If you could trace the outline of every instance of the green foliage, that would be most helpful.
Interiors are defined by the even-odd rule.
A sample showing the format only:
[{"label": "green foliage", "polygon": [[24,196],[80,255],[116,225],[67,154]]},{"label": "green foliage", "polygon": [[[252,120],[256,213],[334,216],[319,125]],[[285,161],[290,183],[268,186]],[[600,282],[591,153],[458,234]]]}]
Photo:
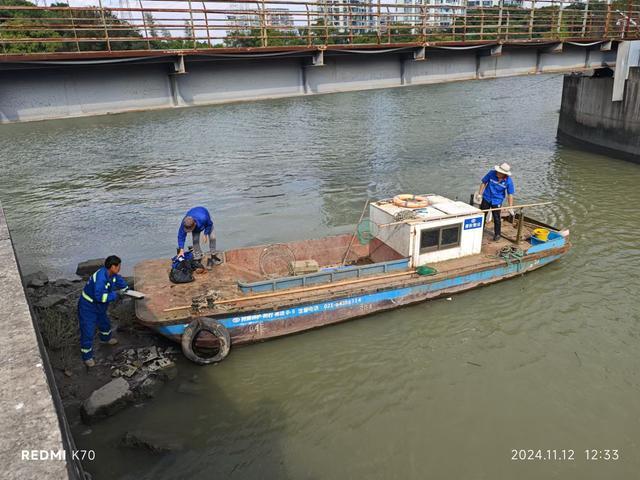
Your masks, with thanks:
[{"label": "green foliage", "polygon": [[[4,40],[60,39],[60,42],[37,42],[3,43],[3,53],[30,53],[80,51],[97,51],[108,50],[107,41],[82,41],[82,39],[96,38],[100,39],[105,37],[104,23],[107,23],[107,33],[110,38],[122,38],[141,39],[140,33],[126,22],[119,19],[106,9],[103,18],[100,9],[93,10],[56,10],[0,10],[0,39]],[[112,50],[129,50],[144,47],[140,41],[117,40],[109,42]],[[22,0],[0,0],[1,6],[36,6],[32,3]],[[68,7],[67,3],[53,3],[51,7]],[[70,25],[62,28],[63,24]]]},{"label": "green foliage", "polygon": [[[234,29],[229,31],[224,42],[226,47],[250,47],[273,46],[284,46],[307,45],[306,34],[303,37],[297,30],[249,28],[250,29]],[[264,39],[265,45],[262,44]]]},{"label": "green foliage", "polygon": [[503,7],[502,12],[502,19],[499,18],[500,8],[496,7],[480,9],[468,9],[466,18],[457,18],[453,29],[454,35],[459,40],[465,39],[471,41],[475,40],[502,39],[516,40],[537,39],[558,39],[578,37],[593,38],[600,38],[607,32],[611,34],[621,30],[620,20],[621,16],[617,11],[622,12],[626,10],[627,6],[624,0],[614,0],[611,4],[611,15],[607,22],[607,2],[602,0],[591,0],[587,12],[585,3],[577,2],[560,9],[559,5],[549,5],[531,10],[517,7]]}]

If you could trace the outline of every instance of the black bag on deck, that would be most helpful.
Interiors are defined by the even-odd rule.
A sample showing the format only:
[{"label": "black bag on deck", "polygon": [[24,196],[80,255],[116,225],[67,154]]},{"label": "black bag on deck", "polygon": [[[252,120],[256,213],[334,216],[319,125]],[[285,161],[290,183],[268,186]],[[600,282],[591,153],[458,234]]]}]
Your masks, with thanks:
[{"label": "black bag on deck", "polygon": [[169,278],[171,282],[178,284],[185,283],[189,283],[194,281],[192,270],[192,260],[183,259],[179,260],[174,257],[172,264],[172,268],[169,274]]}]

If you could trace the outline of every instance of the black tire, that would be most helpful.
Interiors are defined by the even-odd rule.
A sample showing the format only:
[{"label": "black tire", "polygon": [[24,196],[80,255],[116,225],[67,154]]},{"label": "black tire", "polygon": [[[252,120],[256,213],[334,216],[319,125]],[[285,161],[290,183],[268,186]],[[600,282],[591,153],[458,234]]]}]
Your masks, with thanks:
[{"label": "black tire", "polygon": [[[203,317],[194,320],[186,327],[181,339],[181,344],[183,353],[187,358],[195,363],[202,365],[207,365],[220,362],[229,354],[231,344],[229,332],[224,325],[210,318]],[[218,352],[212,356],[204,356],[197,353],[194,347],[195,342],[199,334],[205,331],[216,337],[220,345]]]}]

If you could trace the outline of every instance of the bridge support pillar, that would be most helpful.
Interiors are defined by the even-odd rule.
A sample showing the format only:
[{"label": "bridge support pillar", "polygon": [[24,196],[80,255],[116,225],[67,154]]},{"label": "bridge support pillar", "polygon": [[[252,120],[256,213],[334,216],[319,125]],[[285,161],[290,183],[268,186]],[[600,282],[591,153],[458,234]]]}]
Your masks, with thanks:
[{"label": "bridge support pillar", "polygon": [[554,54],[563,52],[563,45],[565,45],[561,42],[559,42],[547,48],[546,50],[548,53],[552,53]]},{"label": "bridge support pillar", "polygon": [[502,44],[499,44],[492,47],[490,53],[491,56],[501,56],[503,47]]},{"label": "bridge support pillar", "polygon": [[315,67],[321,67],[325,66],[324,59],[324,49],[321,49],[313,52],[310,64],[308,59],[304,60],[301,65],[301,82],[304,94],[312,93],[310,87],[308,79],[308,69],[312,69]]},{"label": "bridge support pillar", "polygon": [[183,55],[179,55],[172,65],[173,71],[169,75],[169,83],[172,102],[174,107],[182,106],[186,105],[180,92],[178,82],[178,76],[186,74],[185,61]]},{"label": "bridge support pillar", "polygon": [[324,66],[324,50],[319,50],[313,53],[312,61],[312,65],[315,66]]}]

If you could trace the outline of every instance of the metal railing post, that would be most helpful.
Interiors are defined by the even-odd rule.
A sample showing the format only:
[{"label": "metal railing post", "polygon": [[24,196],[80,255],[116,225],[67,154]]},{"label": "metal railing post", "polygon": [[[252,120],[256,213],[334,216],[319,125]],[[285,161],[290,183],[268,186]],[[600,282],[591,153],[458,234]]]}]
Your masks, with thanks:
[{"label": "metal railing post", "polygon": [[499,40],[501,39],[502,31],[502,24],[503,14],[504,0],[500,0],[499,3],[499,16],[497,30],[497,39]]},{"label": "metal railing post", "polygon": [[510,12],[508,9],[506,12],[506,27],[505,40],[507,40],[509,39],[509,35],[510,17]]},{"label": "metal railing post", "polygon": [[188,3],[189,10],[190,20],[191,31],[190,32],[193,38],[192,37],[193,43],[193,48],[197,50],[196,34],[193,16],[193,10],[191,0],[189,0]]},{"label": "metal railing post", "polygon": [[349,43],[353,45],[353,22],[351,4],[348,4],[347,9],[347,15],[348,15],[347,19],[348,33]]},{"label": "metal railing post", "polygon": [[589,0],[586,0],[585,5],[585,9],[583,17],[582,27],[581,34],[583,38],[586,37],[586,29],[587,21],[589,13]]},{"label": "metal railing post", "polygon": [[256,4],[259,12],[260,27],[261,33],[261,46],[264,47],[268,46],[268,36],[266,26],[266,14],[264,6],[264,0],[260,1],[262,2]]},{"label": "metal railing post", "polygon": [[207,36],[207,40],[209,47],[212,47],[211,38],[211,34],[209,29],[208,14],[205,2],[203,1],[202,3],[203,7]]},{"label": "metal railing post", "polygon": [[558,17],[557,30],[556,32],[557,38],[561,38],[562,30],[561,31],[562,26],[563,10],[563,4],[562,0],[560,0],[559,5]]},{"label": "metal railing post", "polygon": [[[381,0],[377,0],[377,16],[376,29],[377,43],[381,45],[381,21],[382,17],[381,10]],[[388,29],[388,24],[387,27]]]},{"label": "metal railing post", "polygon": [[530,11],[529,28],[529,39],[532,40],[533,38],[534,19],[535,17],[535,5],[536,1],[532,0],[532,3]]},{"label": "metal railing post", "polygon": [[324,34],[325,32],[324,39],[324,46],[328,45],[329,32],[328,25],[328,5],[327,0],[324,0]]},{"label": "metal railing post", "polygon": [[105,38],[107,46],[109,52],[111,52],[111,48],[109,36],[104,13],[104,9],[102,4],[102,0],[99,0],[99,4],[100,14],[103,24],[105,36]]},{"label": "metal railing post", "polygon": [[603,37],[608,38],[611,13],[611,0],[607,0],[607,11],[605,21],[604,32]]},{"label": "metal railing post", "polygon": [[81,51],[79,45],[77,33],[73,16],[73,12],[71,8],[72,7],[67,7],[67,11],[69,14],[69,16],[71,23],[74,35],[76,46],[77,51],[79,52]]},{"label": "metal railing post", "polygon": [[463,31],[463,38],[462,36],[463,41],[465,41],[467,37],[467,25],[468,5],[468,0],[464,0],[463,2],[464,14],[463,20],[464,24]]},{"label": "metal railing post", "polygon": [[312,39],[311,24],[311,20],[309,7],[307,3],[305,3],[306,14],[307,26],[307,46],[312,46]]},{"label": "metal railing post", "polygon": [[144,9],[142,4],[142,0],[139,0],[140,10],[141,8],[141,14],[145,36],[147,47],[150,51],[151,48],[149,38],[146,21]]}]

